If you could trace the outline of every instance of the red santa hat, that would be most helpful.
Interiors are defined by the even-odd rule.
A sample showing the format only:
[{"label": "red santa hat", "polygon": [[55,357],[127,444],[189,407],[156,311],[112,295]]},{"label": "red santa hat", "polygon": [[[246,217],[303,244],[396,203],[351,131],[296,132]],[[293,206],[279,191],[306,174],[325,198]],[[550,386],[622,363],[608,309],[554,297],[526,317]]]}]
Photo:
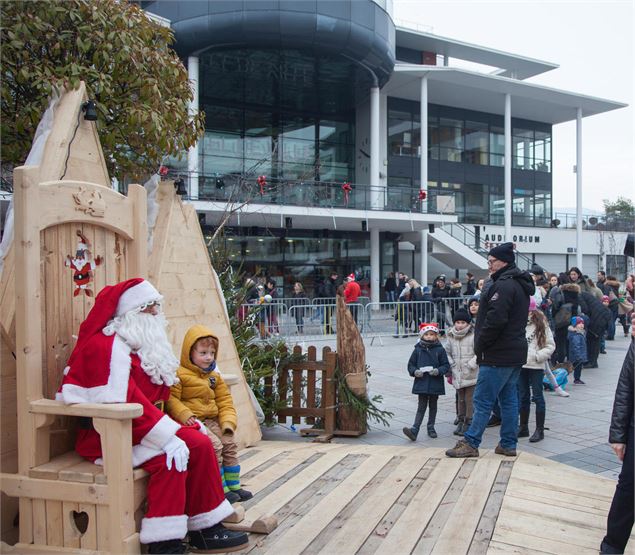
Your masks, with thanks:
[{"label": "red santa hat", "polygon": [[439,331],[438,324],[434,323],[421,323],[419,326],[419,335],[422,336],[427,332],[433,332],[437,334],[439,333]]},{"label": "red santa hat", "polygon": [[68,362],[69,367],[76,353],[80,351],[84,343],[104,328],[113,317],[120,316],[137,307],[156,301],[160,301],[162,297],[156,289],[147,281],[141,278],[133,278],[114,285],[104,287],[96,297],[94,305],[79,329],[77,344]]},{"label": "red santa hat", "polygon": [[104,335],[102,331],[113,317],[122,315],[133,309],[162,299],[161,295],[150,283],[141,278],[133,278],[102,289],[95,299],[95,304],[80,327],[77,342],[67,364],[64,381],[59,392],[58,398],[68,403],[79,402],[125,402],[130,365],[130,348],[120,339],[112,335]]},{"label": "red santa hat", "polygon": [[355,275],[356,274],[352,273],[347,276],[347,280],[351,281],[355,281]]}]

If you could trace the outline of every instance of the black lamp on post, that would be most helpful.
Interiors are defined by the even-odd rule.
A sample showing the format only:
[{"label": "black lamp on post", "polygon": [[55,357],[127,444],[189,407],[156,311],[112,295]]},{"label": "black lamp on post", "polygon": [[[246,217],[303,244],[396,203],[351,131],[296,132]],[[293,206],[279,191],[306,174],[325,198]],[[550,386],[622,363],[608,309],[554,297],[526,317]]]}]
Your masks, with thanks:
[{"label": "black lamp on post", "polygon": [[84,119],[87,121],[97,121],[98,117],[97,116],[95,101],[93,100],[88,100],[83,103],[81,108],[84,113]]},{"label": "black lamp on post", "polygon": [[187,189],[184,182],[183,178],[179,178],[174,182],[174,186],[176,190],[176,194],[182,197],[187,195],[188,193]]}]

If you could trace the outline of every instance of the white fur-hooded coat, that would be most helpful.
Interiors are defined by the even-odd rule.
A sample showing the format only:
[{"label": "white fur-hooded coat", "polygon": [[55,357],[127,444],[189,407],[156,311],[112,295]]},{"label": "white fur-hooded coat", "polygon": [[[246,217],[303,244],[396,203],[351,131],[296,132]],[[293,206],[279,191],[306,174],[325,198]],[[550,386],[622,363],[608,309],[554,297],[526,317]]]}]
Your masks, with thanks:
[{"label": "white fur-hooded coat", "polygon": [[551,356],[555,350],[555,343],[553,335],[548,325],[547,325],[545,330],[546,340],[546,344],[541,348],[538,347],[535,325],[531,321],[527,321],[526,336],[528,344],[528,351],[527,362],[522,366],[525,368],[540,369],[544,369],[545,363]]},{"label": "white fur-hooded coat", "polygon": [[453,327],[448,330],[446,334],[446,343],[445,347],[451,367],[452,375],[452,384],[457,390],[467,387],[476,385],[478,374],[478,367],[476,355],[474,353],[474,330],[472,324],[460,331],[458,331]]}]

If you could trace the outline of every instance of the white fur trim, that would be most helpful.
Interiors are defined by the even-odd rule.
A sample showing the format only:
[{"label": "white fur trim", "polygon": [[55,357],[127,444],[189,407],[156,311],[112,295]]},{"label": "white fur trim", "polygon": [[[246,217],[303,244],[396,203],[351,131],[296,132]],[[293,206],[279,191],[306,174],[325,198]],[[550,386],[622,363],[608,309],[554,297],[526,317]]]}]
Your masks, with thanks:
[{"label": "white fur trim", "polygon": [[181,425],[165,414],[140,441],[141,445],[152,448],[161,449],[176,433],[180,429]]},{"label": "white fur trim", "polygon": [[193,531],[203,530],[203,529],[208,528],[217,524],[235,512],[231,504],[225,499],[218,507],[208,512],[192,516],[188,519],[187,524],[188,530]]},{"label": "white fur trim", "polygon": [[155,301],[159,301],[163,298],[153,285],[146,280],[134,286],[129,288],[120,296],[116,312],[114,317],[119,317],[128,312],[143,305]]},{"label": "white fur trim", "polygon": [[73,384],[63,384],[58,398],[67,404],[78,403],[113,403],[126,401],[131,362],[130,355],[130,348],[116,335],[112,347],[109,377],[106,385],[87,388]]},{"label": "white fur trim", "polygon": [[132,446],[132,465],[134,469],[140,466],[144,463],[153,458],[164,453],[161,449],[156,448],[146,445],[137,444]]},{"label": "white fur trim", "polygon": [[141,543],[146,544],[154,542],[172,540],[179,540],[184,538],[187,532],[187,515],[178,515],[176,516],[171,516],[143,518],[141,522],[140,539]]}]

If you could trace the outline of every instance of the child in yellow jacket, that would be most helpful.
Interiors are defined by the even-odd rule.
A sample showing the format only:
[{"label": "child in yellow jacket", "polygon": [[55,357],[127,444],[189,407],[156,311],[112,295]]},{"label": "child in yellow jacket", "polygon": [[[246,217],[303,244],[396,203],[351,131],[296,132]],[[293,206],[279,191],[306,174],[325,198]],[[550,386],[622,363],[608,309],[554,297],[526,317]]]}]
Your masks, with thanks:
[{"label": "child in yellow jacket", "polygon": [[178,373],[179,383],[171,387],[170,397],[167,403],[167,411],[172,418],[185,425],[194,425],[198,419],[204,424],[214,448],[217,457],[226,497],[231,503],[250,499],[253,495],[240,487],[240,467],[237,455],[238,449],[233,437],[237,424],[237,417],[230,391],[217,368],[216,361],[218,354],[219,340],[209,329],[201,325],[195,325],[188,330],[183,342]]}]

